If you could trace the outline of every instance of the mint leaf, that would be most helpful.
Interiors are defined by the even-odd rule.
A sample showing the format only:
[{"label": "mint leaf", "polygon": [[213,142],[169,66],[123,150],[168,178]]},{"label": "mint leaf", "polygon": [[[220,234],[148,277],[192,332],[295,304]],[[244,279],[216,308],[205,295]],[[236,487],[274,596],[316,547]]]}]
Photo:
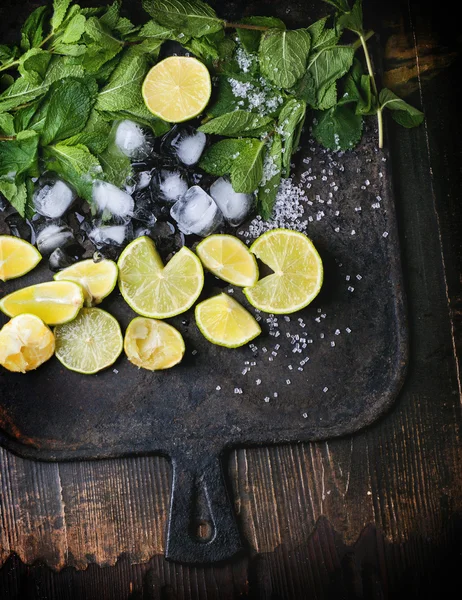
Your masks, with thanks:
[{"label": "mint leaf", "polygon": [[264,131],[273,120],[271,117],[266,117],[253,113],[241,110],[237,110],[223,115],[216,118],[199,127],[199,131],[209,134],[216,134],[231,137],[239,136],[246,137],[252,137],[257,136]]},{"label": "mint leaf", "polygon": [[14,121],[14,117],[8,113],[2,113],[0,116],[0,132],[5,135],[9,136],[13,136],[16,132]]},{"label": "mint leaf", "polygon": [[351,30],[359,35],[363,35],[364,31],[363,26],[363,21],[362,0],[356,0],[351,10],[349,10],[349,6],[347,11],[342,10],[337,19],[337,23],[339,27]]},{"label": "mint leaf", "polygon": [[301,100],[291,99],[283,107],[279,116],[278,127],[278,131],[282,138],[284,145],[282,163],[283,168],[286,178],[290,173],[290,167],[292,154],[297,147],[306,115],[306,104]]},{"label": "mint leaf", "polygon": [[284,31],[273,29],[263,34],[260,46],[259,54],[261,70],[264,76],[277,85],[282,88],[290,88],[301,78],[305,71],[310,47],[310,35],[306,29],[302,29],[290,31]]},{"label": "mint leaf", "polygon": [[259,212],[263,219],[267,220],[271,217],[279,188],[282,178],[282,139],[280,135],[276,133],[273,138],[270,149],[265,158],[263,168],[263,176],[258,190],[257,199],[257,204]]},{"label": "mint leaf", "polygon": [[[252,53],[258,53],[259,48],[262,35],[262,31],[254,30],[238,29],[236,30],[240,41],[247,52]],[[284,22],[275,17],[253,16],[244,18],[239,22],[246,24],[266,27],[272,29],[278,29],[285,30],[286,26]]]},{"label": "mint leaf", "polygon": [[70,77],[82,78],[86,75],[83,66],[79,64],[76,64],[74,59],[68,57],[58,56],[52,57],[52,59],[45,77],[45,84],[50,85],[58,80]]},{"label": "mint leaf", "polygon": [[184,41],[189,39],[183,34],[177,34],[173,28],[163,26],[153,20],[150,20],[143,26],[136,36],[136,40],[141,40],[147,38],[151,38],[164,41],[165,40]]},{"label": "mint leaf", "polygon": [[40,45],[43,40],[43,28],[46,15],[48,11],[48,6],[41,6],[34,10],[27,19],[21,29],[21,41],[20,46],[22,51],[25,52]]},{"label": "mint leaf", "polygon": [[224,21],[218,18],[214,10],[207,4],[199,0],[143,0],[143,9],[160,24],[182,32],[187,36],[200,37],[214,33],[224,28]]},{"label": "mint leaf", "polygon": [[65,29],[59,41],[63,44],[72,44],[79,41],[85,30],[86,23],[86,19],[84,15],[80,14],[75,14],[72,18],[67,24]]},{"label": "mint leaf", "polygon": [[39,106],[41,100],[37,100],[29,105],[19,109],[15,111],[14,118],[14,125],[16,131],[21,131],[29,128],[36,130],[31,124],[33,118]]},{"label": "mint leaf", "polygon": [[397,123],[407,128],[415,127],[421,124],[424,118],[424,114],[419,110],[413,107],[400,98],[390,90],[386,88],[381,90],[379,97],[379,101],[382,109],[387,108],[392,111],[392,117]]},{"label": "mint leaf", "polygon": [[115,0],[112,5],[109,6],[103,15],[99,19],[102,25],[111,29],[115,28],[119,20],[120,16],[121,0]]},{"label": "mint leaf", "polygon": [[230,173],[234,162],[237,159],[244,148],[245,140],[241,139],[229,139],[220,141],[208,148],[202,157],[199,165],[203,170],[212,175],[218,176],[222,176]]},{"label": "mint leaf", "polygon": [[55,145],[44,147],[44,155],[47,169],[54,172],[60,176],[74,187],[80,197],[92,203],[92,193],[93,181],[102,175],[102,169],[99,161],[83,144],[69,145],[64,142],[60,142]]},{"label": "mint leaf", "polygon": [[193,38],[188,42],[182,44],[184,48],[188,50],[193,53],[196,57],[200,58],[204,62],[210,62],[219,58],[219,54],[218,50],[217,45],[209,41],[206,36],[197,39]]},{"label": "mint leaf", "polygon": [[0,44],[0,64],[3,66],[8,64],[14,61],[18,54],[18,49],[15,47],[10,47],[6,45]]},{"label": "mint leaf", "polygon": [[19,73],[29,82],[39,84],[44,79],[52,56],[50,52],[45,51],[38,48],[33,48],[23,54],[20,60],[18,68]]},{"label": "mint leaf", "polygon": [[109,143],[109,137],[111,129],[111,124],[103,118],[103,116],[95,109],[93,109],[83,130],[65,141],[66,145],[75,145],[82,144],[88,147],[91,152],[96,155],[103,153],[106,149]]},{"label": "mint leaf", "polygon": [[72,0],[53,0],[53,15],[51,19],[51,26],[53,32],[57,30],[61,25],[65,19],[68,8]]},{"label": "mint leaf", "polygon": [[138,104],[142,103],[141,86],[147,71],[147,64],[146,57],[137,53],[136,50],[128,49],[113,73],[108,83],[99,94],[96,106],[98,110],[116,111],[121,110],[128,109]]},{"label": "mint leaf", "polygon": [[231,180],[234,190],[238,193],[251,193],[255,191],[262,179],[263,173],[263,164],[266,147],[265,142],[254,139],[246,139],[231,167]]},{"label": "mint leaf", "polygon": [[96,17],[91,17],[86,21],[85,28],[85,34],[87,49],[82,63],[85,69],[91,73],[97,73],[102,66],[107,62],[113,59],[123,48],[123,42],[113,36],[111,31],[104,27]]},{"label": "mint leaf", "polygon": [[364,115],[375,114],[376,110],[373,106],[372,81],[370,75],[364,74],[359,60],[355,59],[351,70],[345,80],[343,96],[339,100],[338,104],[344,104],[352,102],[356,103],[356,113]]},{"label": "mint leaf", "polygon": [[23,217],[25,217],[28,197],[27,190],[24,180],[24,177],[17,177],[13,179],[5,177],[0,177],[0,191],[10,203],[18,212]]},{"label": "mint leaf", "polygon": [[328,47],[334,46],[340,38],[341,34],[336,28],[326,28],[326,24],[328,17],[326,17],[317,21],[308,27],[307,29],[311,36],[311,53],[316,52]]},{"label": "mint leaf", "polygon": [[348,0],[323,0],[327,3],[335,7],[338,11],[342,12],[346,12],[350,10]]},{"label": "mint leaf", "polygon": [[64,83],[53,90],[51,94],[45,122],[42,137],[42,144],[47,145],[56,141],[62,140],[77,134],[84,128],[88,119],[94,101],[91,93],[86,83],[82,80],[68,78]]},{"label": "mint leaf", "polygon": [[304,99],[314,108],[326,110],[336,103],[336,97],[335,88],[332,87],[336,81],[348,72],[353,62],[354,54],[353,48],[346,46],[333,46],[335,47],[326,48],[316,53],[309,58],[307,70],[307,77],[312,79],[309,85],[309,95]]},{"label": "mint leaf", "polygon": [[0,96],[0,112],[4,112],[16,108],[21,105],[29,102],[45,94],[48,89],[48,84],[44,82],[40,83],[32,83],[23,77],[20,77],[8,88]]},{"label": "mint leaf", "polygon": [[36,132],[27,130],[19,133],[14,141],[0,141],[0,176],[5,176],[14,177],[32,169],[33,171],[37,171],[38,147],[38,136]]},{"label": "mint leaf", "polygon": [[71,56],[76,57],[81,56],[85,54],[87,50],[86,46],[82,44],[64,44],[58,43],[53,46],[53,53],[65,56]]},{"label": "mint leaf", "polygon": [[105,179],[118,187],[122,187],[132,172],[130,159],[125,155],[113,144],[109,146],[104,152],[99,154],[98,157],[103,170]]},{"label": "mint leaf", "polygon": [[336,151],[343,150],[347,150],[353,148],[361,139],[363,124],[363,120],[362,116],[356,114],[355,107],[351,104],[344,104],[332,108],[327,111],[316,113],[312,131],[314,138],[325,147]]}]

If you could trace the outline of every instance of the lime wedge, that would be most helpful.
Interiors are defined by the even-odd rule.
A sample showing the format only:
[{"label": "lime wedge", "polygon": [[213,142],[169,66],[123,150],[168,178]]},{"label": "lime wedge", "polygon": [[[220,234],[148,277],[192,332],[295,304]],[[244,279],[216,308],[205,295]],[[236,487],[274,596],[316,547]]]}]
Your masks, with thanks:
[{"label": "lime wedge", "polygon": [[197,256],[185,246],[164,266],[153,241],[147,237],[142,237],[135,240],[125,248],[118,262],[119,272],[119,288],[125,300],[133,310],[142,316],[160,319],[166,319],[183,313],[193,305],[201,293],[204,282],[204,275],[201,263]]},{"label": "lime wedge", "polygon": [[21,314],[30,314],[35,315],[48,325],[56,325],[68,322],[74,319],[83,305],[84,301],[83,290],[79,285],[73,282],[61,281],[52,281],[31,286],[18,290],[4,297],[0,302],[0,309],[11,318]]},{"label": "lime wedge", "polygon": [[84,294],[86,307],[98,304],[112,292],[116,286],[118,274],[118,269],[116,263],[110,260],[104,260],[97,262],[91,259],[88,259],[77,263],[61,271],[54,276],[54,279],[58,281],[72,281],[78,284],[82,287]]},{"label": "lime wedge", "polygon": [[311,240],[303,234],[295,231],[284,229],[275,229],[264,234],[257,239],[250,248],[251,252],[272,269],[274,273],[260,280],[255,286],[245,288],[244,292],[249,302],[255,307],[267,313],[280,314],[289,314],[297,311],[307,306],[319,294],[323,281],[323,267],[321,259]]},{"label": "lime wedge", "polygon": [[55,327],[56,348],[55,352],[56,356],[65,367],[73,371],[84,374],[94,374],[112,365],[121,354],[123,347],[123,339],[120,325],[114,317],[102,309],[96,308],[83,308],[74,321]]},{"label": "lime wedge", "polygon": [[182,56],[171,56],[154,65],[147,75],[142,86],[142,94],[147,108],[156,116],[168,122],[175,123],[186,121],[195,117],[202,113],[206,107],[210,99],[212,89],[210,73],[205,65],[195,58]]},{"label": "lime wedge", "polygon": [[0,281],[5,281],[23,276],[34,268],[40,261],[42,257],[36,248],[22,239],[6,235],[0,235]]},{"label": "lime wedge", "polygon": [[135,365],[141,368],[154,371],[159,370],[168,369],[180,363],[185,353],[185,346],[184,341],[181,335],[175,328],[164,322],[152,319],[137,317],[129,324],[126,333],[124,343],[125,352],[129,360]]},{"label": "lime wedge", "polygon": [[55,340],[52,332],[36,315],[24,314],[15,317],[4,326],[0,332],[0,364],[10,371],[24,373],[37,368],[52,357],[55,349]]},{"label": "lime wedge", "polygon": [[240,287],[253,286],[258,280],[259,275],[257,262],[254,256],[243,242],[236,237],[230,235],[220,234],[216,234],[206,238],[197,246],[196,251],[204,266],[212,273],[223,280]]},{"label": "lime wedge", "polygon": [[249,342],[261,334],[261,329],[254,317],[235,300],[226,294],[220,294],[197,305],[195,312],[196,323],[204,337],[214,344],[230,348],[237,348]]}]

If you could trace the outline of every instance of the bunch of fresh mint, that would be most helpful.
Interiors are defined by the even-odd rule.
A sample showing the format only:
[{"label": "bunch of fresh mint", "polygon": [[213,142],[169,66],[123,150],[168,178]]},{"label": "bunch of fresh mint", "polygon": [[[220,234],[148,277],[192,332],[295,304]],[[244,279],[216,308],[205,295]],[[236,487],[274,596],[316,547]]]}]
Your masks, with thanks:
[{"label": "bunch of fresh mint", "polygon": [[[382,141],[382,112],[385,107],[392,109],[395,120],[408,127],[420,124],[423,115],[387,90],[377,91],[362,22],[361,0],[351,10],[346,0],[330,0],[337,10],[330,27],[327,17],[305,29],[289,31],[279,19],[268,17],[250,17],[238,23],[228,23],[219,18],[211,7],[200,0],[143,0],[143,7],[152,19],[138,27],[120,14],[121,0],[116,0],[110,7],[82,8],[68,0],[54,0],[52,10],[45,6],[37,8],[24,23],[19,46],[0,45],[0,191],[23,216],[31,212],[34,181],[43,171],[52,171],[72,185],[80,196],[91,203],[93,180],[102,178],[121,187],[131,171],[130,159],[113,150],[109,142],[112,123],[120,119],[130,119],[152,130],[155,136],[165,134],[170,126],[153,116],[146,107],[141,96],[141,85],[149,69],[158,59],[164,41],[175,41],[207,64],[216,78],[217,92],[201,130],[227,138],[213,145],[204,156],[200,166],[212,175],[230,175],[235,191],[248,193],[257,191],[260,211],[264,217],[270,216],[281,178],[289,175],[291,158],[298,145],[308,108],[311,114],[313,135],[326,147],[339,150],[353,147],[360,140],[364,115],[377,114]],[[359,35],[359,44],[342,45],[339,39],[346,28]],[[365,52],[367,74],[354,54],[361,44]]]}]

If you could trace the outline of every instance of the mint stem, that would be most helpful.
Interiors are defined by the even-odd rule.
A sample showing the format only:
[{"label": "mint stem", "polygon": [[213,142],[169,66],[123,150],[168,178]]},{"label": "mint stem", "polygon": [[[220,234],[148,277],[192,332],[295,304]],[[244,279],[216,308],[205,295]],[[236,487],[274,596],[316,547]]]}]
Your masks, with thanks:
[{"label": "mint stem", "polygon": [[227,28],[242,29],[260,31],[266,31],[270,28],[263,26],[261,26],[246,24],[239,23],[225,22],[225,27]]},{"label": "mint stem", "polygon": [[383,120],[382,109],[379,105],[379,98],[378,89],[376,84],[374,72],[372,66],[371,58],[369,53],[366,40],[366,36],[363,34],[359,34],[359,38],[364,51],[368,72],[371,78],[373,92],[376,98],[377,104],[379,107],[377,110],[378,132],[379,134],[379,149],[383,148],[383,140],[384,136],[383,129]]},{"label": "mint stem", "polygon": [[20,62],[21,61],[17,60],[0,67],[0,72],[11,69],[13,67],[20,64]]},{"label": "mint stem", "polygon": [[16,137],[14,136],[0,136],[0,141],[11,141],[16,139]]},{"label": "mint stem", "polygon": [[[361,47],[362,45],[361,39],[357,38],[359,39],[350,45],[355,51]],[[373,30],[369,30],[363,37],[366,42],[376,34]]]}]

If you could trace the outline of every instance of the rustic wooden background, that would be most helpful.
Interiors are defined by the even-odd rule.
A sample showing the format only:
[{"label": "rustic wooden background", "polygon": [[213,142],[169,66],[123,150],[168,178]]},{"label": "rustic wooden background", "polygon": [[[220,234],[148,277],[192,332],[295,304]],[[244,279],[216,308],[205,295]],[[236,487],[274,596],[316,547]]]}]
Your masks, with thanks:
[{"label": "rustic wooden background", "polygon": [[[457,87],[461,72],[459,27],[447,0],[429,6],[413,0],[388,3],[365,0],[369,19],[381,32],[379,40],[384,50],[384,81],[426,111],[426,122],[419,130],[406,131],[391,127],[389,141],[393,156],[412,338],[412,356],[407,383],[393,410],[375,425],[351,437],[330,442],[235,450],[228,455],[229,479],[246,551],[229,564],[193,568],[170,563],[163,558],[170,485],[170,468],[167,459],[155,456],[106,461],[47,464],[23,460],[0,448],[0,600],[58,599],[62,600],[206,599],[226,600],[236,598],[275,600],[328,599],[447,598],[459,581],[462,564],[462,453],[460,440],[461,402],[457,356],[461,338],[461,240],[462,128]],[[253,2],[253,12],[265,13],[265,2]],[[10,19],[7,3],[0,8],[0,19]],[[272,2],[273,8],[283,10],[283,2]]]}]

